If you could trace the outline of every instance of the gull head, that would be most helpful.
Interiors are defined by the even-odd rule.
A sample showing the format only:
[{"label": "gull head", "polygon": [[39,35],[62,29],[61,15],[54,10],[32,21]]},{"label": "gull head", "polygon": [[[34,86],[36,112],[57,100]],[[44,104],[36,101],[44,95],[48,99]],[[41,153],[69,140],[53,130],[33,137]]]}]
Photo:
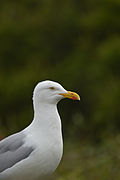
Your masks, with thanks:
[{"label": "gull head", "polygon": [[39,103],[56,104],[62,99],[65,98],[67,98],[75,100],[80,100],[80,98],[78,94],[77,93],[65,90],[59,83],[53,81],[47,80],[45,81],[39,82],[36,86],[34,90],[33,97],[33,101],[37,101]]}]

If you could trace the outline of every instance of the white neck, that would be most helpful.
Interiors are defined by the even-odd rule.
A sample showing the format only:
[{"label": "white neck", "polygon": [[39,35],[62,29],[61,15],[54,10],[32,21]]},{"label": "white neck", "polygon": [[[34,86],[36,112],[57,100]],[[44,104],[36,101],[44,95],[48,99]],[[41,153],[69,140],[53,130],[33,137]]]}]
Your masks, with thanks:
[{"label": "white neck", "polygon": [[50,104],[34,102],[33,104],[34,106],[34,118],[30,126],[32,126],[35,130],[40,132],[40,131],[44,132],[48,134],[49,133],[55,133],[56,131],[60,133],[61,133],[61,123],[60,116],[59,116],[56,104]]}]

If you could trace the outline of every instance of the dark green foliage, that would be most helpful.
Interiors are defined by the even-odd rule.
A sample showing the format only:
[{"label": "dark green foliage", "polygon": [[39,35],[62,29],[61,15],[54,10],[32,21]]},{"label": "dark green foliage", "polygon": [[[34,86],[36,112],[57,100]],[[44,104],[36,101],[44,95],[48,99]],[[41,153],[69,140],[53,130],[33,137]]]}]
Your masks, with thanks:
[{"label": "dark green foliage", "polygon": [[0,99],[0,136],[4,137],[7,135],[20,130],[27,126],[32,120],[33,115],[32,104],[32,91],[37,82],[47,79],[57,81],[63,85],[66,89],[78,92],[81,96],[81,102],[74,102],[67,100],[60,102],[59,109],[63,122],[63,130],[65,138],[70,138],[77,142],[87,140],[92,141],[92,143],[98,143],[109,137],[113,135],[119,134],[120,130],[120,49],[120,25],[119,21],[120,17],[120,0],[97,0],[99,1],[89,0],[82,1],[74,0],[59,1],[55,0],[51,1],[47,0],[34,0],[8,1],[0,1]]}]

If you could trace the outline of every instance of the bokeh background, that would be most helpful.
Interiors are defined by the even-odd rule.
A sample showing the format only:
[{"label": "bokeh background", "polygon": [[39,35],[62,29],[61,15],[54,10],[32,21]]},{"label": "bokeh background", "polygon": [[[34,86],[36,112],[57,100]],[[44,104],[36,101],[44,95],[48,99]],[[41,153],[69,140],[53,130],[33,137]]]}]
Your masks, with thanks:
[{"label": "bokeh background", "polygon": [[11,0],[1,0],[0,5],[0,137],[1,139],[26,127],[32,120],[33,115],[32,102],[32,93],[37,82],[48,79],[56,81],[62,84],[66,89],[75,91],[79,93],[81,97],[81,102],[72,101],[67,99],[60,102],[58,106],[62,120],[64,139],[64,155],[60,165],[54,174],[50,179],[59,180],[120,180],[120,0],[86,0],[82,1],[76,0],[63,0],[59,1],[55,0],[23,0],[19,1]]}]

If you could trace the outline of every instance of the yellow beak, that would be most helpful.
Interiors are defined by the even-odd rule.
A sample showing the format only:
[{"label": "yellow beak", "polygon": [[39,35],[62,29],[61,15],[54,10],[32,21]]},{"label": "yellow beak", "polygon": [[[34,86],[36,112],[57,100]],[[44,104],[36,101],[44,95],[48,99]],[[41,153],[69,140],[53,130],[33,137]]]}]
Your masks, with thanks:
[{"label": "yellow beak", "polygon": [[76,100],[80,100],[80,96],[76,93],[75,92],[67,91],[67,93],[60,93],[60,95],[65,96],[63,97],[71,99]]}]

